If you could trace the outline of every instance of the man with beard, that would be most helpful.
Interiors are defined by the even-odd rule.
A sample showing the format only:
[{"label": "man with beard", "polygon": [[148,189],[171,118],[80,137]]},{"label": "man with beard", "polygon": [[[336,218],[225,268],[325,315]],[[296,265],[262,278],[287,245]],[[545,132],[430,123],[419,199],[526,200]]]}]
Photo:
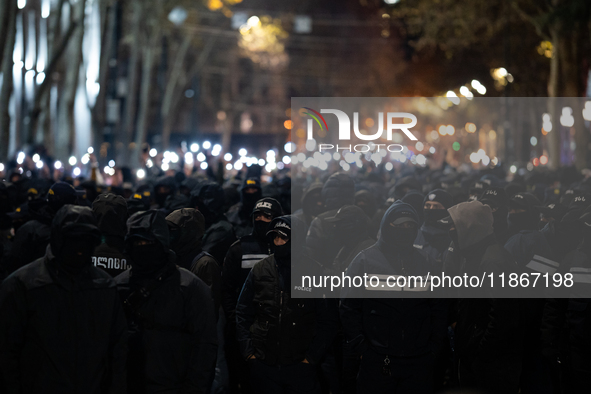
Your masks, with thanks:
[{"label": "man with beard", "polygon": [[234,229],[227,219],[223,212],[224,194],[222,187],[218,184],[213,182],[206,182],[198,185],[191,193],[191,206],[197,208],[205,218],[205,231],[202,242],[202,249],[212,255],[216,261],[222,262],[229,248],[236,240]]},{"label": "man with beard", "polygon": [[424,222],[420,229],[414,242],[414,247],[426,258],[430,265],[430,269],[432,273],[441,272],[451,241],[447,230],[438,225],[438,220],[442,219],[448,215],[447,209],[453,205],[453,197],[448,193],[441,189],[435,189],[426,195],[423,202],[423,206]]},{"label": "man with beard", "polygon": [[205,283],[188,271],[175,265],[175,255],[169,248],[169,229],[163,214],[155,210],[135,213],[127,222],[128,231],[126,239],[126,247],[132,259],[132,268],[115,278],[125,309],[129,326],[128,393],[192,392],[197,393],[208,393],[213,379],[217,348],[216,320],[210,290]]},{"label": "man with beard", "polygon": [[202,251],[202,242],[205,226],[205,220],[202,214],[198,211],[192,208],[183,208],[172,212],[166,218],[170,234],[170,247],[175,253],[177,257],[176,263],[181,267],[190,271],[210,287],[215,308],[216,316],[221,304],[221,268],[214,258],[209,253]]},{"label": "man with beard", "polygon": [[268,228],[271,221],[281,215],[282,210],[279,202],[272,198],[263,198],[257,202],[252,212],[253,230],[251,234],[242,237],[232,245],[227,254],[223,264],[222,287],[223,306],[227,322],[225,329],[226,345],[225,349],[230,377],[230,387],[233,392],[238,392],[238,383],[242,392],[250,392],[250,388],[247,366],[240,356],[240,349],[236,339],[236,318],[235,311],[240,293],[251,269],[257,262],[271,255],[271,247],[267,235]]},{"label": "man with beard", "polygon": [[[521,369],[523,329],[520,317],[522,310],[519,300],[502,298],[469,298],[469,289],[460,288],[457,312],[457,324],[455,328],[455,348],[457,356],[459,380],[462,387],[500,393],[518,393],[519,381]],[[451,225],[450,234],[460,259],[460,274],[479,275],[483,272],[508,274],[516,271],[516,265],[510,255],[497,241],[493,229],[493,216],[490,208],[478,201],[459,203],[448,210],[450,217],[442,219],[439,223]]]},{"label": "man with beard", "polygon": [[493,187],[486,190],[479,196],[478,200],[491,208],[493,216],[493,229],[498,242],[503,245],[505,244],[509,237],[508,231],[507,216],[509,212],[509,201],[507,197],[505,189],[498,187]]},{"label": "man with beard", "polygon": [[57,212],[51,226],[50,244],[44,257],[33,262],[20,269],[7,278],[0,287],[0,392],[8,394],[65,393],[125,393],[125,364],[127,340],[125,319],[113,279],[102,270],[92,265],[91,254],[101,237],[90,208],[66,205]]},{"label": "man with beard", "polygon": [[230,208],[227,213],[228,221],[233,225],[237,238],[250,234],[252,231],[252,222],[250,216],[257,201],[262,198],[262,191],[260,181],[258,178],[247,178],[244,183],[241,190],[241,201]]},{"label": "man with beard", "polygon": [[[268,234],[273,245],[273,254],[255,264],[247,278],[240,296],[236,309],[237,336],[244,359],[249,361],[253,388],[256,392],[264,394],[291,393],[319,393],[320,389],[317,373],[317,367],[334,338],[338,320],[336,309],[330,307],[328,299],[291,299],[291,261],[300,262],[302,247],[292,244],[292,216],[283,216],[272,220]],[[296,231],[303,229],[303,223],[294,225]]]},{"label": "man with beard", "polygon": [[[444,343],[446,335],[447,307],[445,300],[413,297],[419,293],[430,290],[428,286],[415,287],[410,285],[402,287],[385,286],[369,287],[343,287],[340,311],[347,349],[362,358],[357,384],[357,393],[383,393],[390,392],[416,394],[433,392],[433,364],[434,356]],[[386,211],[380,227],[380,237],[375,245],[363,251],[354,259],[346,273],[350,277],[359,276],[396,275],[425,277],[429,271],[427,260],[412,246],[418,231],[418,215],[410,205],[402,202],[396,202]],[[398,298],[388,298],[388,291],[396,292]],[[371,294],[376,294],[377,298],[369,298]]]},{"label": "man with beard", "polygon": [[128,268],[127,259],[124,255],[124,240],[126,232],[127,208],[127,203],[123,197],[109,193],[99,195],[94,201],[92,205],[93,213],[97,221],[99,230],[101,231],[101,243],[95,250],[92,257],[94,266],[101,268],[114,278]]}]

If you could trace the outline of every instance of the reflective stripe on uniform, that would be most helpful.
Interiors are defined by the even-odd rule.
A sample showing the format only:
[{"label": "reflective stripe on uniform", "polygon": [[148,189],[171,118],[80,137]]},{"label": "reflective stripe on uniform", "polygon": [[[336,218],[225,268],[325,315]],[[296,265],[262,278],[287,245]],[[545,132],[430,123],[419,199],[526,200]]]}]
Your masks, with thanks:
[{"label": "reflective stripe on uniform", "polygon": [[553,274],[559,266],[559,264],[553,261],[538,255],[534,255],[532,259],[526,266],[529,269],[536,272]]},{"label": "reflective stripe on uniform", "polygon": [[242,256],[241,268],[246,269],[252,268],[257,262],[269,256],[265,254],[246,254]]}]

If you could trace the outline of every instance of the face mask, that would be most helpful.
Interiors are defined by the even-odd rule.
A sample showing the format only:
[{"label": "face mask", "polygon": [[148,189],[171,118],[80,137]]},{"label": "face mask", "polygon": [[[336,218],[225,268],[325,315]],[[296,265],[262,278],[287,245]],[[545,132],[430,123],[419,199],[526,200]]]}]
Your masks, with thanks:
[{"label": "face mask", "polygon": [[425,223],[433,225],[435,225],[437,221],[444,218],[449,215],[448,211],[445,209],[426,209],[423,211],[425,222]]},{"label": "face mask", "polygon": [[507,217],[508,226],[511,232],[518,232],[522,230],[531,229],[532,225],[531,215],[527,212],[521,212],[517,213],[509,213]]},{"label": "face mask", "polygon": [[92,255],[96,245],[94,241],[89,239],[83,239],[85,240],[71,238],[63,244],[59,257],[59,264],[65,271],[71,274],[78,274],[92,265]]},{"label": "face mask", "polygon": [[253,224],[254,225],[253,234],[259,238],[263,238],[265,237],[269,227],[270,222],[265,222],[261,220],[255,220]]},{"label": "face mask", "polygon": [[243,205],[243,209],[249,212],[251,212],[254,208],[257,201],[261,199],[261,192],[258,191],[254,193],[243,193],[242,199]]},{"label": "face mask", "polygon": [[291,244],[289,240],[288,242],[283,245],[276,246],[273,242],[273,249],[275,257],[278,262],[290,261],[291,253]]},{"label": "face mask", "polygon": [[138,274],[153,273],[165,265],[168,260],[167,254],[162,245],[156,243],[152,244],[137,246],[133,246],[131,252],[133,273]]},{"label": "face mask", "polygon": [[393,227],[388,224],[385,228],[382,234],[382,238],[384,241],[385,245],[389,245],[393,248],[397,248],[408,249],[412,248],[418,232],[418,228],[403,228]]}]

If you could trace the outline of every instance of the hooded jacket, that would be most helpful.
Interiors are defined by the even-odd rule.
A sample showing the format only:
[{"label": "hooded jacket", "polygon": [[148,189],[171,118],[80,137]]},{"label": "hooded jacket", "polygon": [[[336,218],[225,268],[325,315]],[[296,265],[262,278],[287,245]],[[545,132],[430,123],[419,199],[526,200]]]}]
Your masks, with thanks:
[{"label": "hooded jacket", "polygon": [[[291,299],[290,271],[291,260],[298,256],[285,256],[278,262],[273,254],[255,264],[247,277],[236,307],[237,337],[243,357],[247,359],[252,355],[267,365],[291,365],[299,363],[305,359],[312,364],[319,364],[328,347],[332,344],[338,324],[338,318],[336,306],[332,300],[322,299]],[[292,219],[289,215],[273,219],[271,226],[279,222],[283,223],[283,228],[292,228]],[[297,225],[296,231],[304,227]],[[293,247],[292,251],[302,248]],[[290,234],[290,242],[294,239]]]},{"label": "hooded jacket", "polygon": [[216,261],[223,261],[227,251],[236,240],[236,236],[233,228],[223,213],[224,199],[224,193],[222,187],[216,183],[209,182],[198,185],[191,193],[191,206],[197,208],[203,215],[205,219],[205,231],[202,242],[202,249],[212,255]]},{"label": "hooded jacket", "polygon": [[[516,389],[519,379],[522,351],[523,329],[521,301],[517,299],[497,298],[473,298],[463,297],[458,300],[457,321],[455,333],[455,347],[460,361],[464,366],[464,383],[469,385],[471,381],[477,381],[478,387],[485,389],[497,389],[501,387],[508,392]],[[504,272],[508,274],[515,271],[516,265],[512,257],[496,240],[493,230],[493,220],[491,208],[477,201],[459,203],[448,210],[457,232],[458,250],[461,261],[461,274],[466,273],[470,275],[484,271],[497,273]],[[504,375],[500,382],[498,377]]]},{"label": "hooded jacket", "polygon": [[203,252],[201,247],[205,224],[203,216],[196,210],[192,208],[184,208],[173,212],[166,217],[171,236],[171,249],[177,254],[177,264],[193,273],[210,287],[215,306],[216,313],[221,303],[221,270],[219,265],[216,261],[210,254]]},{"label": "hooded jacket", "polygon": [[52,250],[60,250],[65,238],[74,235],[100,236],[90,208],[67,205],[58,212],[52,224],[51,246],[47,248],[46,255],[10,275],[0,286],[0,367],[0,385],[3,393],[28,394],[47,392],[74,393],[125,393],[125,367],[127,340],[125,319],[113,279],[102,270],[90,265],[75,277],[69,275],[61,267],[60,259]]},{"label": "hooded jacket", "polygon": [[[238,298],[248,275],[252,267],[259,261],[267,257],[271,254],[271,246],[266,234],[256,234],[254,230],[251,234],[242,237],[231,246],[226,255],[223,266],[222,284],[223,288],[222,294],[224,310],[229,326],[234,326],[235,320],[235,310]],[[260,211],[270,215],[272,219],[280,216],[282,212],[280,203],[276,200],[271,198],[263,198],[256,203],[250,219],[254,220],[255,212]]]},{"label": "hooded jacket", "polygon": [[[216,318],[210,289],[205,283],[190,272],[173,264],[171,259],[161,263],[161,269],[148,276],[137,277],[134,266],[115,278],[121,300],[126,307],[125,311],[127,316],[130,337],[128,367],[128,393],[186,392],[204,393],[208,392],[214,369],[217,351],[217,343]],[[168,226],[162,212],[153,210],[135,214],[128,221],[128,240],[139,237],[160,243],[166,250],[170,246]]]},{"label": "hooded jacket", "polygon": [[302,208],[296,211],[293,216],[304,222],[307,228],[309,227],[315,217],[319,215],[324,211],[324,207],[317,202],[321,202],[321,195],[323,184],[318,182],[311,185],[306,189],[302,197]]},{"label": "hooded jacket", "polygon": [[[228,221],[233,225],[236,236],[239,238],[252,232],[252,223],[250,219],[250,215],[252,212],[255,203],[262,198],[262,191],[259,179],[246,179],[241,189],[240,195],[241,201],[230,208],[227,213]],[[252,187],[258,190],[254,193],[249,194],[245,192],[246,189]]]},{"label": "hooded jacket", "polygon": [[333,228],[332,224],[327,223],[326,219],[335,215],[337,210],[345,205],[354,205],[354,198],[355,188],[353,179],[348,175],[344,173],[334,173],[326,182],[323,187],[321,194],[325,207],[325,212],[317,216],[311,223],[306,239],[306,250],[308,255],[312,257],[325,267],[330,267],[340,248],[339,242],[335,242]]},{"label": "hooded jacket", "polygon": [[[341,299],[340,314],[347,346],[354,352],[362,354],[369,349],[376,353],[396,357],[417,357],[437,352],[444,343],[447,323],[447,308],[446,301],[438,298],[415,298],[416,293],[409,287],[401,291],[395,291],[380,280],[384,286],[355,288],[343,287]],[[372,276],[380,275],[426,276],[429,270],[428,263],[420,253],[412,247],[412,239],[409,246],[394,252],[387,244],[390,243],[383,238],[385,227],[402,215],[408,213],[417,222],[419,217],[410,205],[397,201],[387,210],[380,227],[380,238],[376,244],[358,254],[349,267],[345,275],[350,277],[367,275]],[[377,298],[369,298],[374,294]],[[388,298],[395,296],[399,298]]]},{"label": "hooded jacket", "polygon": [[5,269],[6,273],[11,273],[29,263],[43,256],[50,239],[51,223],[55,215],[55,211],[44,201],[36,201],[34,204],[32,201],[28,203],[29,208],[30,220],[18,228],[14,237],[10,255],[6,258],[7,263]]},{"label": "hooded jacket", "polygon": [[92,205],[93,212],[98,224],[98,227],[101,232],[101,243],[95,250],[93,256],[93,264],[97,267],[101,268],[114,277],[129,268],[127,257],[124,254],[127,213],[127,203],[123,197],[112,194],[103,194],[98,196]]}]

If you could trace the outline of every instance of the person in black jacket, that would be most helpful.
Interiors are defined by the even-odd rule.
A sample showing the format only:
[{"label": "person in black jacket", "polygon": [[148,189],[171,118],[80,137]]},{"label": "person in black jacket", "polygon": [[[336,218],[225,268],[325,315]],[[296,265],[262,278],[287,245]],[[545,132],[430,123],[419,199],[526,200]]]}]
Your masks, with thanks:
[{"label": "person in black jacket", "polygon": [[52,223],[50,243],[45,256],[29,264],[10,275],[0,286],[0,392],[8,394],[65,393],[95,394],[125,393],[125,366],[127,339],[125,319],[114,281],[108,274],[92,265],[91,255],[101,236],[90,208],[66,205],[57,212]]},{"label": "person in black jacket", "polygon": [[213,378],[217,349],[216,320],[210,290],[204,282],[188,271],[175,265],[175,255],[169,248],[169,230],[164,216],[160,211],[151,210],[134,214],[127,221],[126,247],[132,259],[132,267],[115,278],[124,305],[130,332],[128,365],[128,393],[208,393]]},{"label": "person in black jacket", "polygon": [[248,275],[254,265],[271,254],[271,246],[266,234],[271,221],[277,217],[281,216],[282,208],[277,200],[266,197],[257,202],[252,212],[253,230],[251,234],[242,237],[231,246],[224,261],[222,279],[222,293],[224,313],[226,317],[225,338],[225,348],[230,378],[230,390],[237,391],[239,383],[242,392],[250,390],[248,372],[244,360],[241,359],[239,346],[236,339],[236,320],[235,311],[239,296]]},{"label": "person in black jacket", "polygon": [[448,216],[447,209],[453,205],[453,197],[448,193],[441,189],[435,189],[427,194],[424,198],[423,204],[424,222],[418,232],[417,237],[414,242],[414,246],[428,261],[430,265],[432,273],[441,272],[448,250],[451,240],[447,229],[442,227],[437,224],[438,220]]},{"label": "person in black jacket", "polygon": [[240,295],[236,309],[237,337],[244,359],[249,360],[253,387],[257,393],[320,393],[320,388],[317,376],[317,367],[320,363],[327,348],[332,342],[337,326],[338,319],[335,308],[331,308],[329,301],[325,299],[294,299],[290,297],[291,281],[291,261],[299,261],[300,257],[291,253],[301,254],[302,248],[291,244],[292,217],[283,216],[272,220],[268,234],[272,238],[274,254],[256,263],[249,274]]},{"label": "person in black jacket", "polygon": [[498,187],[491,187],[482,192],[478,199],[482,203],[491,207],[494,222],[493,225],[494,232],[498,242],[503,245],[505,244],[509,237],[507,218],[509,211],[509,201],[505,189]]},{"label": "person in black jacket", "polygon": [[75,204],[77,196],[76,191],[70,184],[63,182],[57,182],[49,189],[46,201],[41,204],[29,204],[30,208],[29,212],[32,219],[20,227],[15,235],[11,251],[11,255],[8,259],[9,266],[6,269],[8,274],[23,266],[43,256],[50,240],[51,226],[52,221],[57,211],[63,206],[67,204]]},{"label": "person in black jacket", "polygon": [[127,208],[127,203],[123,197],[109,193],[99,195],[94,201],[92,205],[93,212],[102,235],[101,239],[101,243],[95,250],[92,257],[94,266],[101,268],[114,278],[128,268],[127,258],[124,254],[124,240],[126,232]]},{"label": "person in black jacket", "polygon": [[224,194],[222,187],[216,183],[210,182],[206,182],[198,185],[191,193],[191,207],[197,208],[205,218],[205,232],[202,242],[202,249],[212,255],[216,261],[223,262],[225,256],[229,248],[236,240],[236,236],[233,227],[228,221],[223,212]]},{"label": "person in black jacket", "polygon": [[166,218],[170,233],[170,247],[176,253],[177,259],[177,265],[192,272],[210,287],[215,308],[216,316],[221,303],[221,268],[215,259],[208,253],[202,250],[202,242],[205,226],[205,220],[202,214],[198,211],[192,208],[183,208],[172,212]]},{"label": "person in black jacket", "polygon": [[[445,300],[413,297],[413,292],[398,287],[397,294],[405,294],[405,298],[387,298],[392,287],[377,287],[372,289],[348,287],[343,288],[340,311],[347,349],[362,358],[357,383],[357,393],[431,393],[433,389],[433,357],[443,345],[446,336],[447,308]],[[376,244],[360,253],[353,261],[347,271],[346,276],[401,275],[426,276],[429,270],[427,260],[412,246],[418,230],[418,216],[410,204],[396,202],[385,213],[380,228],[380,238]],[[369,298],[372,293],[381,298]]]},{"label": "person in black jacket", "polygon": [[335,241],[334,226],[330,223],[326,222],[326,218],[333,217],[340,208],[345,205],[354,205],[354,201],[355,185],[353,179],[347,173],[335,173],[329,177],[322,189],[322,199],[324,203],[324,212],[316,217],[311,224],[306,239],[306,246],[307,254],[314,257],[325,269],[329,269],[333,262],[341,246]]},{"label": "person in black jacket", "polygon": [[247,178],[242,186],[240,193],[241,201],[230,208],[227,213],[228,221],[233,225],[237,238],[250,234],[252,231],[251,213],[255,206],[256,202],[262,198],[262,190],[259,178]]},{"label": "person in black jacket", "polygon": [[314,219],[324,211],[324,207],[321,196],[323,185],[320,181],[312,184],[304,191],[301,201],[301,208],[294,212],[293,217],[297,218],[305,223],[307,229]]},{"label": "person in black jacket", "polygon": [[[482,390],[493,393],[518,393],[522,361],[523,326],[521,320],[522,307],[519,300],[504,298],[468,298],[462,294],[466,289],[460,287],[455,334],[455,348],[459,365],[459,380],[462,387]],[[497,241],[493,229],[493,217],[491,208],[478,201],[472,201],[459,204],[449,209],[450,217],[442,219],[443,224],[451,220],[450,235],[459,253],[462,274],[479,275],[483,272],[492,273],[504,272],[508,275],[516,270],[516,265],[512,257]]]}]

